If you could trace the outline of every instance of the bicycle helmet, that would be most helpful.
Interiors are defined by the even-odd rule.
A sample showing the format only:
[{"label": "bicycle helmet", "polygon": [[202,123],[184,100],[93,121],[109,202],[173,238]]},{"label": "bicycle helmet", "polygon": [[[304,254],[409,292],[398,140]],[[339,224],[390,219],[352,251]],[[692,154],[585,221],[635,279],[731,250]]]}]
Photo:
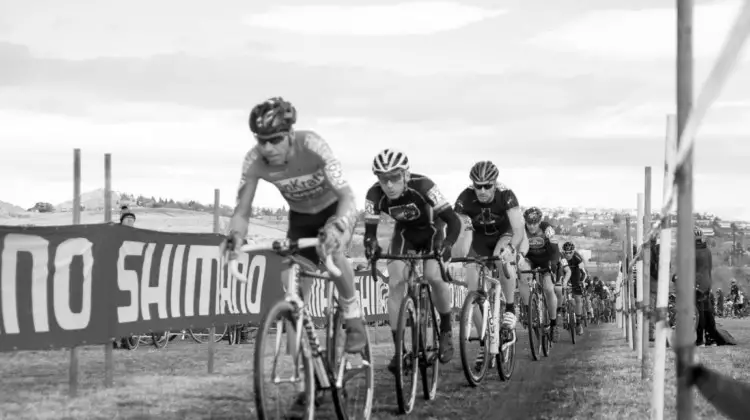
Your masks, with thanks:
[{"label": "bicycle helmet", "polygon": [[474,164],[470,172],[470,178],[473,183],[481,184],[486,183],[492,183],[496,181],[499,175],[499,171],[495,164],[490,161],[481,161]]},{"label": "bicycle helmet", "polygon": [[527,224],[533,225],[541,222],[543,216],[542,212],[539,208],[535,207],[531,207],[524,212],[524,218]]},{"label": "bicycle helmet", "polygon": [[292,104],[279,97],[273,97],[255,106],[251,111],[249,118],[249,122],[250,130],[254,133],[256,137],[262,139],[275,137],[284,134],[289,133],[296,122],[297,114],[296,110]]},{"label": "bicycle helmet", "polygon": [[409,171],[409,162],[408,158],[404,153],[394,149],[386,149],[375,155],[377,156],[373,159],[372,170],[375,175],[392,172],[398,170]]},{"label": "bicycle helmet", "polygon": [[563,245],[563,252],[567,253],[576,251],[575,250],[575,245],[571,242],[565,242]]}]

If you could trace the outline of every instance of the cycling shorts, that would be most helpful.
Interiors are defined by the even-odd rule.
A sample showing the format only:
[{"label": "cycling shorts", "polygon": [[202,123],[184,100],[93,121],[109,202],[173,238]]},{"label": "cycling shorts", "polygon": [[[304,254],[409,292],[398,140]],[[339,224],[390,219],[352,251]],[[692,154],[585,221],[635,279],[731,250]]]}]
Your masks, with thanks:
[{"label": "cycling shorts", "polygon": [[583,296],[583,283],[581,280],[581,274],[580,270],[576,267],[570,267],[571,271],[570,284],[571,282],[571,291],[574,296]]},{"label": "cycling shorts", "polygon": [[[528,258],[527,256],[526,260],[529,265],[530,269],[541,268],[549,268],[549,262],[544,262],[543,264],[539,264],[540,260],[533,260]],[[543,273],[542,278],[551,277],[552,281],[555,286],[560,286],[555,275],[554,270],[550,271],[552,272]]]},{"label": "cycling shorts", "polygon": [[439,229],[433,225],[423,229],[409,229],[403,226],[397,224],[394,229],[388,253],[395,255],[403,255],[410,251],[418,253],[428,253],[433,250],[438,241],[444,240],[444,234],[443,229]]},{"label": "cycling shorts", "polygon": [[509,244],[512,237],[512,233],[508,233],[498,236],[492,236],[477,234],[476,231],[472,237],[472,242],[469,256],[489,257],[492,256],[498,243],[503,242]]},{"label": "cycling shorts", "polygon": [[[289,210],[287,238],[293,240],[304,238],[317,237],[321,229],[331,220],[336,216],[338,208],[338,200],[318,213],[313,214],[301,213]],[[316,265],[320,263],[320,259],[315,248],[306,248],[300,250],[299,255],[308,259]],[[352,231],[346,237],[346,243],[342,245],[346,249],[351,243]]]}]

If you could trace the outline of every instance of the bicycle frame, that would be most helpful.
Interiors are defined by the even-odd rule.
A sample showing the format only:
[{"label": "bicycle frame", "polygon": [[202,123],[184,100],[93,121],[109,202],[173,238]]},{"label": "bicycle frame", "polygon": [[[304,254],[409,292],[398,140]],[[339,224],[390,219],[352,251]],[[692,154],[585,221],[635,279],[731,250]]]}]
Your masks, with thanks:
[{"label": "bicycle frame", "polygon": [[[490,355],[495,356],[500,353],[505,351],[516,342],[516,336],[514,330],[512,340],[502,344],[502,346],[498,345],[500,341],[500,308],[508,302],[501,285],[500,280],[489,275],[493,269],[487,265],[495,261],[505,262],[502,258],[495,256],[490,257],[469,257],[452,259],[452,262],[461,263],[471,263],[479,265],[478,282],[477,291],[482,294],[485,298],[482,303],[482,320],[480,326],[479,335],[480,339],[486,337],[488,323],[490,328],[489,334],[490,340]],[[488,288],[486,282],[490,283]]]}]

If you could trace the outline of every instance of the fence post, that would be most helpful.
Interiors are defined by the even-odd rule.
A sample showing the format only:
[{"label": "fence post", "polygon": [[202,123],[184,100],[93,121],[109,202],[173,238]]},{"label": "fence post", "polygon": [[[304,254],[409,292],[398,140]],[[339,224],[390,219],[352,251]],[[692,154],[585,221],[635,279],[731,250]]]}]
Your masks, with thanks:
[{"label": "fence post", "polygon": [[626,232],[625,253],[625,280],[626,296],[624,309],[626,312],[626,338],[629,347],[633,348],[632,323],[633,325],[632,300],[632,271],[631,267],[632,261],[632,249],[630,231],[630,216],[628,215],[625,219]]},{"label": "fence post", "polygon": [[643,355],[641,369],[641,375],[644,380],[648,378],[648,368],[650,361],[649,353],[650,333],[650,316],[652,308],[651,301],[651,292],[650,288],[651,282],[651,243],[649,234],[651,229],[651,166],[645,168],[645,186],[644,215],[642,221],[644,230],[643,261],[643,280],[642,284],[643,294],[643,310],[642,339]]},{"label": "fence post", "polygon": [[[657,319],[655,335],[654,372],[651,413],[652,420],[663,420],[666,353],[666,339],[671,330],[668,324],[667,313],[670,275],[671,243],[670,216],[661,222],[659,261],[659,275],[657,293],[657,312],[660,316]],[[676,123],[674,115],[668,115],[667,120],[667,136],[665,144],[665,157],[662,206],[669,201],[669,187],[672,182],[672,158],[674,151],[674,144],[676,136]]]},{"label": "fence post", "polygon": [[[209,336],[207,352],[208,352],[207,369],[208,374],[214,374],[215,358],[215,326],[212,326],[209,330]],[[214,233],[220,233],[220,189],[214,189],[214,202],[213,225],[213,229]],[[219,282],[224,281],[220,277]],[[231,278],[229,281],[233,281]]]},{"label": "fence post", "polygon": [[[636,326],[634,334],[635,349],[637,356],[637,360],[641,361],[643,357],[644,345],[642,338],[642,333],[644,319],[643,306],[643,283],[644,273],[643,259],[639,258],[636,262],[636,276],[634,280],[634,284],[636,288]],[[637,193],[637,209],[636,232],[636,247],[639,248],[643,243],[644,239],[644,228],[643,224],[644,216],[644,193]]]},{"label": "fence post", "polygon": [[[73,176],[74,180],[73,203],[73,224],[76,225],[80,224],[81,186],[81,149],[76,148],[74,151],[74,163]],[[77,397],[78,387],[78,370],[79,366],[78,349],[75,345],[70,350],[69,375],[69,396],[73,398]]]},{"label": "fence post", "polygon": [[[104,157],[105,175],[104,204],[104,215],[105,223],[110,223],[112,220],[112,202],[111,169],[111,153],[106,153]],[[111,388],[113,385],[114,367],[113,352],[113,344],[109,342],[104,345],[105,361],[105,375],[104,384],[106,388]],[[112,338],[116,340],[117,336]]]}]

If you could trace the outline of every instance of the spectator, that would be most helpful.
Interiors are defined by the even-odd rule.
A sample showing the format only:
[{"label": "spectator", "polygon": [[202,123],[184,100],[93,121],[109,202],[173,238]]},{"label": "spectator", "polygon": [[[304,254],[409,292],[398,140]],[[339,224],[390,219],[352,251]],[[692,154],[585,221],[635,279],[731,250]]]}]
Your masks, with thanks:
[{"label": "spectator", "polygon": [[712,282],[712,255],[703,236],[702,231],[699,227],[694,227],[695,243],[695,247],[696,269],[695,273],[696,287],[696,304],[698,311],[698,320],[696,346],[703,346],[707,343],[715,343],[722,340],[716,329],[713,308],[710,301]]},{"label": "spectator", "polygon": [[715,315],[721,317],[723,313],[724,303],[724,297],[723,292],[721,288],[717,288],[716,295],[716,310],[717,308]]},{"label": "spectator", "polygon": [[134,213],[130,212],[130,211],[127,205],[123,205],[121,208],[120,225],[132,227],[136,221],[136,217]]}]

